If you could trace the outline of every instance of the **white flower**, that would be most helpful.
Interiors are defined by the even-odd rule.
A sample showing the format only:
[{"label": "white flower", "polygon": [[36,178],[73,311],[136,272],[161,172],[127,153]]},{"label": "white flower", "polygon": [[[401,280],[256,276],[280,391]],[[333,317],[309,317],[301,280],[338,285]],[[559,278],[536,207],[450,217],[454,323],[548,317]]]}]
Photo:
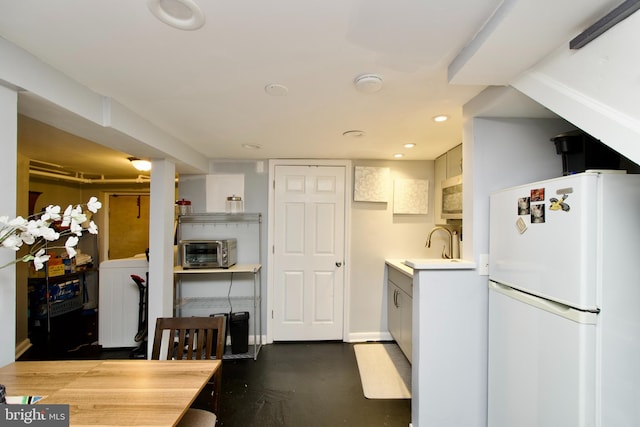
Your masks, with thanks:
[{"label": "white flower", "polygon": [[35,255],[33,259],[34,265],[35,270],[37,271],[43,268],[44,264],[44,262],[48,261],[50,257],[50,255],[44,255],[44,249],[40,249]]},{"label": "white flower", "polygon": [[81,224],[87,220],[86,215],[82,211],[82,209],[80,205],[73,207],[70,205],[64,212],[63,216],[62,227],[71,227],[71,232],[77,235],[81,235],[82,229]]},{"label": "white flower", "polygon": [[26,232],[34,236],[41,236],[41,228],[43,227],[43,223],[42,220],[35,220],[31,219],[27,224],[25,232]]},{"label": "white flower", "polygon": [[14,219],[8,222],[8,225],[15,228],[20,229],[26,229],[28,222],[29,221],[20,216],[19,216]]},{"label": "white flower", "polygon": [[70,229],[71,233],[76,234],[74,235],[80,236],[82,235],[83,227],[82,229],[81,223],[79,223],[74,220],[72,220],[70,225]]},{"label": "white flower", "polygon": [[45,210],[45,212],[42,216],[41,219],[44,221],[56,221],[60,219],[61,218],[60,213],[61,208],[58,206],[49,205]]},{"label": "white flower", "polygon": [[[14,219],[10,220],[8,216],[0,216],[0,246],[17,251],[24,245],[30,246],[29,253],[1,266],[0,269],[15,263],[33,261],[36,270],[40,270],[49,259],[50,255],[44,252],[57,248],[62,248],[54,243],[50,245],[46,242],[54,242],[64,236],[68,236],[64,246],[69,257],[73,257],[77,254],[75,248],[84,230],[82,224],[87,222],[87,216],[82,209],[82,205],[73,206],[69,205],[62,214],[60,206],[49,205],[44,212],[25,218],[19,216]],[[91,197],[86,206],[89,211],[95,213],[103,206],[95,197]],[[98,233],[97,226],[91,220],[86,230],[93,235]],[[62,231],[58,232],[51,224],[57,221],[61,221]]]},{"label": "white flower", "polygon": [[23,242],[22,241],[17,235],[13,234],[12,234],[8,236],[2,241],[2,246],[11,249],[15,251],[18,251]]},{"label": "white flower", "polygon": [[70,236],[65,243],[65,248],[68,254],[69,258],[73,258],[76,254],[76,252],[74,248],[77,244],[79,239],[75,236]]},{"label": "white flower", "polygon": [[36,238],[33,234],[28,232],[29,231],[25,231],[21,233],[20,233],[19,237],[25,244],[30,245],[34,244],[36,240]]},{"label": "white flower", "polygon": [[100,203],[96,197],[91,197],[88,202],[87,205],[87,209],[93,213],[96,213],[102,206],[101,201]]},{"label": "white flower", "polygon": [[60,238],[60,233],[57,232],[52,228],[40,228],[39,230],[41,234],[39,235],[43,238],[48,241],[54,241]]},{"label": "white flower", "polygon": [[97,225],[93,222],[95,221],[90,221],[87,231],[92,234],[98,234],[98,230]]},{"label": "white flower", "polygon": [[62,217],[62,221],[61,226],[64,227],[68,227],[70,223],[71,220],[72,206],[73,205],[69,205],[65,210]]}]

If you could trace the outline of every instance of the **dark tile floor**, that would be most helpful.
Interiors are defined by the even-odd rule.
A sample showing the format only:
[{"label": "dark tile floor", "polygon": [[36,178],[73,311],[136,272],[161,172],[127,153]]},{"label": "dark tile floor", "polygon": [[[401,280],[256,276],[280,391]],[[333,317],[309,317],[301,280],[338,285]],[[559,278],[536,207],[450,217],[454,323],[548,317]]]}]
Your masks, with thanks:
[{"label": "dark tile floor", "polygon": [[410,421],[410,399],[388,400],[369,400],[364,397],[352,344],[337,342],[298,342],[269,344],[263,347],[256,360],[224,360],[223,366],[222,392],[218,426],[254,426],[258,427],[281,426],[297,426],[323,427],[343,425],[350,426],[408,426]]},{"label": "dark tile floor", "polygon": [[[263,346],[257,359],[227,359],[223,360],[222,389],[217,426],[234,427],[326,427],[343,425],[353,427],[395,426],[408,427],[410,420],[411,404],[409,399],[379,400],[369,400],[364,397],[354,351],[353,344],[338,342],[297,342],[293,343],[277,343]],[[96,351],[95,347],[87,346],[54,358],[81,358],[86,359],[109,358],[130,358],[130,349]],[[204,394],[198,398],[194,406],[207,409],[210,402]],[[32,351],[24,356],[22,360],[43,358],[42,354]]]}]

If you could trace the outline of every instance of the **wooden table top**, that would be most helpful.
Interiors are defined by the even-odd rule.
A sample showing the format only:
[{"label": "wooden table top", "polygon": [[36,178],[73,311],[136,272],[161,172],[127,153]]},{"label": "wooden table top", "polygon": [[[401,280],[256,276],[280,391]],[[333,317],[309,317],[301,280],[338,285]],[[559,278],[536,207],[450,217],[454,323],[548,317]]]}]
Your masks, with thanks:
[{"label": "wooden table top", "polygon": [[45,396],[38,404],[70,404],[70,426],[134,426],[138,425],[153,426],[171,426],[176,424],[220,365],[219,360],[84,360],[71,361],[41,361],[15,362],[0,369],[0,382],[6,386],[7,396]]}]

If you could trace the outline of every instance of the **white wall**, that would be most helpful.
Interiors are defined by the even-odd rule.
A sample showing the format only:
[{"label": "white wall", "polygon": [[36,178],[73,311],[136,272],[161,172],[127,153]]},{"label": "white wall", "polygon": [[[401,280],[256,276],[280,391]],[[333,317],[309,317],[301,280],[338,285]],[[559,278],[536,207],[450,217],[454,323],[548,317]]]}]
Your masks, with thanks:
[{"label": "white wall", "polygon": [[464,155],[469,158],[469,165],[464,170],[465,194],[464,213],[465,233],[464,248],[465,254],[473,254],[474,262],[479,262],[478,255],[488,253],[489,196],[492,192],[515,185],[549,178],[563,176],[561,156],[556,154],[554,145],[549,138],[572,129],[571,124],[559,119],[506,119],[477,117],[467,120],[465,127],[465,138]]},{"label": "white wall", "polygon": [[[385,269],[384,259],[389,258],[415,258],[440,257],[440,249],[445,241],[435,241],[431,248],[425,248],[426,235],[434,225],[434,161],[388,161],[358,160],[353,162],[353,166],[365,166],[390,167],[391,181],[398,179],[429,179],[429,210],[427,215],[393,215],[393,191],[389,192],[390,198],[388,203],[368,202],[351,202],[351,226],[350,305],[349,309],[350,329],[350,336],[345,338],[350,341],[389,339],[387,324]],[[390,181],[391,191],[394,185]]]},{"label": "white wall", "polygon": [[[384,280],[384,258],[439,257],[441,245],[445,242],[435,241],[431,250],[424,247],[427,234],[434,224],[434,202],[433,193],[434,161],[387,161],[359,160],[353,162],[353,166],[367,166],[390,167],[391,178],[414,179],[426,179],[430,181],[429,210],[428,215],[393,215],[392,191],[388,203],[356,202],[351,201],[351,227],[350,304],[347,308],[350,325],[348,340],[389,339],[386,321],[386,296]],[[245,212],[261,212],[263,216],[263,245],[267,244],[268,204],[268,173],[257,172],[256,161],[210,161],[210,172],[223,174],[240,173],[245,176]],[[180,178],[179,197],[191,200],[195,212],[205,212],[205,175],[189,175]],[[264,246],[263,253],[262,292],[265,296],[267,291],[266,250]],[[263,329],[266,325],[266,298],[263,298]]]},{"label": "white wall", "polygon": [[[516,119],[481,117],[488,114],[487,107],[493,106],[513,89],[491,88],[481,94],[464,107],[463,157],[464,201],[464,253],[479,265],[479,254],[488,254],[489,242],[489,195],[497,190],[519,184],[563,175],[561,157],[555,153],[555,145],[549,138],[573,128],[572,124],[560,119]],[[478,274],[478,270],[464,274],[464,286],[478,303],[476,310],[469,310],[468,314],[474,321],[466,327],[468,349],[476,365],[467,360],[464,365],[476,394],[464,402],[471,414],[478,415],[473,422],[480,426],[486,425],[487,344],[488,302],[487,276]],[[418,404],[422,408],[428,405],[421,400]],[[421,411],[428,416],[430,411]]]},{"label": "white wall", "polygon": [[[0,170],[2,170],[3,181],[0,187],[0,216],[8,215],[10,219],[16,216],[16,190],[17,182],[16,178],[17,166],[17,93],[13,90],[0,85],[0,146],[2,150],[2,156],[0,156]],[[0,270],[0,367],[13,362],[15,358],[16,300],[15,266],[9,266]],[[0,265],[4,265],[15,258],[15,252],[0,247]]]},{"label": "white wall", "polygon": [[640,67],[640,56],[637,51],[640,44],[640,13],[635,13],[581,49],[577,50],[569,50],[568,43],[564,44],[536,66],[512,82],[512,86],[540,103],[575,125],[637,163],[640,163],[640,104],[637,99],[640,92],[640,79],[637,74]]}]

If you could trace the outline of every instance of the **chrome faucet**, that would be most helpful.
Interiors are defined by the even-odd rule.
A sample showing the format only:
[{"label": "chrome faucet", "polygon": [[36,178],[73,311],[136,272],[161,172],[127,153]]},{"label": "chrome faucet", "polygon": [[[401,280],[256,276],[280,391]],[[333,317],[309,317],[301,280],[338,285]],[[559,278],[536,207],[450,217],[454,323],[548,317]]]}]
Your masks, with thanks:
[{"label": "chrome faucet", "polygon": [[454,259],[454,235],[457,239],[457,231],[452,231],[445,227],[439,226],[435,226],[430,232],[427,239],[425,246],[429,248],[431,247],[431,239],[434,232],[441,230],[448,234],[449,239],[448,252],[446,249],[446,245],[443,247],[442,258],[447,259]]}]

